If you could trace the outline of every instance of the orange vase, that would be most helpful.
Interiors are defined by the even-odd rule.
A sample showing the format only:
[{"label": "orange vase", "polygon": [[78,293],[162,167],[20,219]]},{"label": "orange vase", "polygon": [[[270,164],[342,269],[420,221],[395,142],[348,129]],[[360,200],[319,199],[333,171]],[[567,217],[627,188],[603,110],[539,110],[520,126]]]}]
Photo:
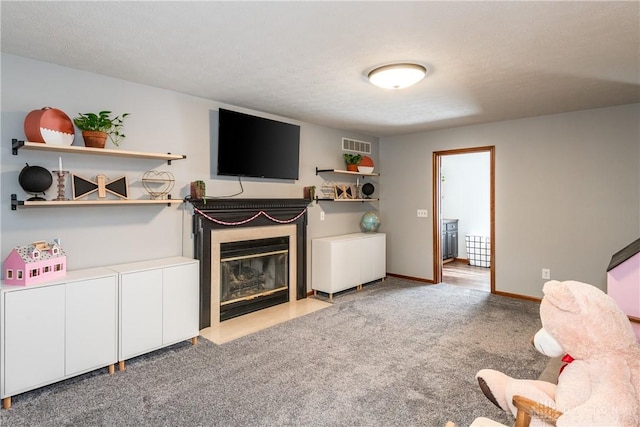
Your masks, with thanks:
[{"label": "orange vase", "polygon": [[347,164],[347,171],[359,172],[358,171],[358,165],[356,164]]}]

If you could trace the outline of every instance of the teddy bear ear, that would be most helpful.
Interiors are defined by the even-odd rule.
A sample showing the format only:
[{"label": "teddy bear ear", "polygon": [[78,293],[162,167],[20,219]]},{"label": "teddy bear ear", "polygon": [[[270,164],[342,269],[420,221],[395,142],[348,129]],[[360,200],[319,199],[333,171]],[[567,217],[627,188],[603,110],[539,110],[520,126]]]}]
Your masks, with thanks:
[{"label": "teddy bear ear", "polygon": [[543,287],[544,299],[562,311],[575,312],[580,312],[580,305],[574,292],[573,285],[574,282],[568,281],[562,282],[553,280],[545,283]]}]

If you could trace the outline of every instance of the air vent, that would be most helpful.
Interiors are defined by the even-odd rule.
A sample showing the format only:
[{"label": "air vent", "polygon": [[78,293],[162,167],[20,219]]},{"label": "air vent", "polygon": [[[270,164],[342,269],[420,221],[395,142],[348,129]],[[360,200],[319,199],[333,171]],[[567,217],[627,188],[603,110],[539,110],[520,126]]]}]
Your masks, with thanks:
[{"label": "air vent", "polygon": [[360,153],[365,154],[371,154],[371,143],[366,141],[361,141],[342,137],[342,147],[343,151],[351,151]]}]

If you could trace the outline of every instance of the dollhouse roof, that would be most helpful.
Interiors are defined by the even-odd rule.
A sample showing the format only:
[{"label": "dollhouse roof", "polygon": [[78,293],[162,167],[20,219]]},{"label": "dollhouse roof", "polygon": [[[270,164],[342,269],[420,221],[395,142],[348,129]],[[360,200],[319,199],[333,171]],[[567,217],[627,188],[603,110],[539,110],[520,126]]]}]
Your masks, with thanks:
[{"label": "dollhouse roof", "polygon": [[[31,257],[31,253],[35,250],[38,250],[33,245],[29,245],[17,247],[14,248],[15,251],[25,263],[36,262],[59,257],[65,256],[64,252],[60,246],[54,243],[50,245],[51,249],[49,250],[39,250],[40,256],[39,258],[35,259]],[[59,248],[59,253],[56,255],[53,254],[53,248]]]},{"label": "dollhouse roof", "polygon": [[640,252],[640,238],[631,243],[627,246],[612,256],[610,263],[607,269],[607,272],[613,269],[627,260]]}]

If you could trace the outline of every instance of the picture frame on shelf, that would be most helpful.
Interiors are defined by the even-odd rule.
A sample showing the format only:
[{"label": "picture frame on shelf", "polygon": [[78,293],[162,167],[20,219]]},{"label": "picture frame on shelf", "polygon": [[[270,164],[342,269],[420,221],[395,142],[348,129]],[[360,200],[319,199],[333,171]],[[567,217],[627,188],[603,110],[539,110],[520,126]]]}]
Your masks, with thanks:
[{"label": "picture frame on shelf", "polygon": [[320,191],[323,199],[335,199],[336,195],[336,186],[334,183],[328,182],[324,182],[321,187]]},{"label": "picture frame on shelf", "polygon": [[348,185],[336,185],[335,188],[335,199],[353,199],[354,197],[354,190],[352,186]]}]

